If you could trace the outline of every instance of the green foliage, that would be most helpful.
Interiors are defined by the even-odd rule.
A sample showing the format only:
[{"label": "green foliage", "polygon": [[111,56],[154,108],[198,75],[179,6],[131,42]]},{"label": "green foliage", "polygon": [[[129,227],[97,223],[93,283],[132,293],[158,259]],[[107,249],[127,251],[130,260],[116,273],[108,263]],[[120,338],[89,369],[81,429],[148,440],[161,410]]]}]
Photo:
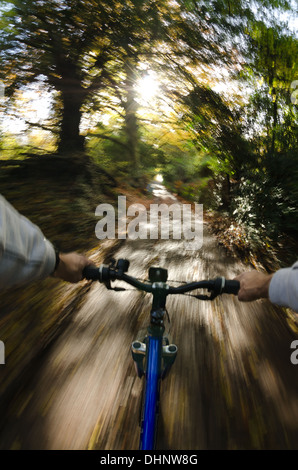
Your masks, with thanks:
[{"label": "green foliage", "polygon": [[[263,21],[250,22],[248,57],[244,67],[246,83],[250,86],[251,90],[248,101],[236,106],[206,86],[196,85],[183,101],[190,112],[185,114],[189,127],[193,132],[193,141],[199,149],[208,149],[208,167],[212,172],[212,198],[206,198],[211,208],[227,210],[231,217],[245,228],[247,238],[253,244],[261,246],[268,240],[280,240],[284,233],[293,234],[298,233],[298,188],[297,157],[298,153],[297,134],[297,109],[291,101],[291,83],[297,75],[297,40],[284,27],[273,22],[269,26]],[[205,194],[210,194],[210,181],[206,188]]]},{"label": "green foliage", "polygon": [[292,225],[292,222],[298,223],[297,213],[295,216],[295,210],[290,197],[286,196],[284,189],[281,184],[273,186],[271,179],[261,174],[255,175],[254,180],[242,180],[234,196],[232,206],[232,213],[236,221],[245,227],[251,239],[256,239],[260,242],[265,235],[269,238],[277,239],[281,228],[285,229]]},{"label": "green foliage", "polygon": [[87,143],[88,152],[91,157],[100,167],[113,174],[117,174],[117,177],[124,179],[134,175],[137,176],[143,174],[148,175],[154,175],[156,168],[164,164],[164,155],[163,151],[149,141],[141,139],[138,144],[138,150],[140,157],[141,164],[139,170],[138,175],[129,155],[130,150],[127,146],[125,133],[121,129],[113,133],[113,129],[108,126],[101,126],[97,126],[100,132],[89,136]]},{"label": "green foliage", "polygon": [[[7,96],[12,96],[25,85],[42,78],[44,87],[56,91],[55,113],[51,123],[53,133],[59,128],[59,148],[63,151],[80,148],[85,140],[90,155],[103,169],[125,178],[142,174],[152,175],[156,168],[160,168],[169,187],[185,198],[202,202],[208,206],[227,210],[254,232],[263,229],[274,236],[282,229],[291,230],[296,228],[297,188],[297,110],[291,101],[291,84],[297,77],[297,40],[276,17],[291,6],[286,1],[258,0],[252,9],[245,0],[227,0],[198,1],[186,0],[153,2],[146,0],[120,3],[115,0],[104,1],[12,0],[1,12],[2,33],[0,40],[1,77],[5,81]],[[156,72],[160,82],[160,96],[144,111],[136,92],[136,81],[149,70]],[[223,77],[249,87],[249,96],[239,98],[216,90],[212,87],[220,81],[216,76],[224,71]],[[110,125],[103,125],[107,116]]]},{"label": "green foliage", "polygon": [[131,81],[135,74],[134,67],[140,59],[140,53],[148,54],[159,36],[160,15],[162,15],[163,1],[156,6],[155,2],[142,1],[122,4],[115,1],[74,1],[68,2],[35,0],[12,0],[12,9],[1,16],[5,33],[1,38],[1,77],[5,80],[7,96],[12,94],[22,86],[35,80],[41,76],[45,77],[45,86],[51,86],[58,94],[57,117],[60,123],[60,135],[59,150],[64,151],[83,148],[84,136],[79,135],[83,107],[90,108],[96,94],[103,90],[110,96],[103,103],[102,96],[97,103],[97,110],[104,105],[111,106],[110,98],[113,94],[117,102],[112,105],[124,109],[128,143],[131,147],[130,151],[134,153],[135,137],[131,135],[135,130],[131,123],[133,115],[131,107],[134,100]]},{"label": "green foliage", "polygon": [[261,84],[257,86],[246,109],[246,119],[247,133],[250,144],[251,154],[250,165],[242,165],[242,176],[233,203],[233,211],[237,220],[246,226],[249,236],[262,242],[262,237],[268,237],[276,241],[285,233],[298,234],[298,190],[297,153],[298,149],[297,134],[298,115],[296,107],[291,103],[291,83],[297,73],[297,40],[279,27],[267,27],[262,23],[258,23],[252,33],[255,59],[251,67],[254,72],[254,77],[261,78]]}]

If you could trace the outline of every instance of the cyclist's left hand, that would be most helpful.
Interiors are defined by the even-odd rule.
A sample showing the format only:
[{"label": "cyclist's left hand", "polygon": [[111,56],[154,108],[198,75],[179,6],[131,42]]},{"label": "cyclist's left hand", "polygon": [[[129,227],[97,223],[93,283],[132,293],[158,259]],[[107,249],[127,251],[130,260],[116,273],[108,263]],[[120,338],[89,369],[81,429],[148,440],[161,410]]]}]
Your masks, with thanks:
[{"label": "cyclist's left hand", "polygon": [[60,253],[59,255],[60,261],[58,266],[56,270],[53,275],[55,277],[72,283],[76,283],[82,280],[83,276],[82,272],[85,267],[92,264],[91,260],[84,256],[75,252],[70,253]]}]

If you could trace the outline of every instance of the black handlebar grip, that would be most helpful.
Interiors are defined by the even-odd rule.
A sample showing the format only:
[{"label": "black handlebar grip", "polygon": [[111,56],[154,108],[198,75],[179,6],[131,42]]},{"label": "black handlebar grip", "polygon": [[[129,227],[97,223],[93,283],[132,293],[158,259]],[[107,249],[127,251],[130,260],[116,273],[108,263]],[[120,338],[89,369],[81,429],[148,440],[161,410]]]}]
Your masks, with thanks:
[{"label": "black handlebar grip", "polygon": [[99,269],[98,267],[90,266],[86,266],[83,270],[82,275],[83,273],[83,278],[87,279],[88,280],[99,280],[100,276]]},{"label": "black handlebar grip", "polygon": [[223,289],[223,293],[232,294],[237,295],[239,291],[240,287],[240,282],[236,280],[226,280],[225,283],[225,285]]}]

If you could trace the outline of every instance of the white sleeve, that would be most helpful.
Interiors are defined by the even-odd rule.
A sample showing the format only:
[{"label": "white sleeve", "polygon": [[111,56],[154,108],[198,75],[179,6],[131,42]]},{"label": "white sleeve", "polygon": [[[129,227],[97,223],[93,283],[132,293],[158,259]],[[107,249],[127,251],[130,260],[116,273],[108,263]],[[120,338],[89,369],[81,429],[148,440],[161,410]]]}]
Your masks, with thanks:
[{"label": "white sleeve", "polygon": [[7,202],[5,198],[0,195],[0,288],[1,290],[14,286],[45,278],[51,274],[54,270],[56,257],[54,247],[45,237],[39,228],[14,209],[12,205]]},{"label": "white sleeve", "polygon": [[278,270],[273,276],[270,283],[269,288],[269,298],[271,302],[281,306],[288,307],[298,313],[298,261],[291,267]]}]

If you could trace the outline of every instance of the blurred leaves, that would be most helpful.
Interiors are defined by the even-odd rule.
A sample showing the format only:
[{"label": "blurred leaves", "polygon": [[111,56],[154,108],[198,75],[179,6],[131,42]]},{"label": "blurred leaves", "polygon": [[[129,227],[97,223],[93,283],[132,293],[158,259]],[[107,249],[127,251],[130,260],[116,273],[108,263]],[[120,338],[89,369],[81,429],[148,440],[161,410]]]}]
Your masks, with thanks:
[{"label": "blurred leaves", "polygon": [[[93,0],[75,1],[14,0],[10,3],[2,1],[1,21],[2,30],[0,59],[2,77],[5,82],[7,97],[21,96],[26,85],[39,80],[53,98],[51,119],[46,123],[55,135],[60,153],[67,153],[71,161],[73,152],[86,148],[93,159],[110,173],[116,172],[124,178],[154,174],[156,166],[161,168],[167,185],[182,196],[205,204],[209,207],[226,211],[245,227],[252,241],[258,231],[278,240],[280,231],[297,231],[297,108],[291,103],[291,85],[297,74],[297,39],[280,18],[285,11],[293,13],[288,2],[260,0],[250,9],[245,1],[196,1],[188,0],[153,2],[146,0],[124,3]],[[159,82],[159,95],[146,108],[137,95],[136,84],[150,70],[155,72]],[[52,150],[56,142],[30,134],[30,146]],[[4,158],[12,157],[15,147],[8,134],[2,140]],[[25,143],[20,153],[24,154],[28,148]],[[46,124],[39,121],[40,129]]]}]

